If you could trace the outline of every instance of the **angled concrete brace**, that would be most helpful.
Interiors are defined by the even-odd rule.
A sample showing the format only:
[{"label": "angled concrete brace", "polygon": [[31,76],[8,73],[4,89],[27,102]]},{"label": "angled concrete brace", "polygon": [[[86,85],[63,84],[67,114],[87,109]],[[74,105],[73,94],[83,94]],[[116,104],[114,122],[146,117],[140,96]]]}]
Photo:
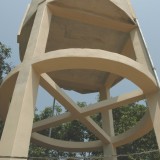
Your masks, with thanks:
[{"label": "angled concrete brace", "polygon": [[[15,88],[13,93],[11,102],[9,108],[3,132],[1,139],[0,146],[0,154],[6,156],[14,156],[27,157],[31,134],[34,115],[34,110],[39,82],[39,76],[35,70],[32,67],[30,59],[35,55],[36,55],[37,49],[37,48],[43,51],[44,50],[44,46],[39,44],[42,43],[40,42],[44,43],[44,39],[40,36],[44,36],[43,27],[43,23],[46,24],[46,16],[48,16],[46,5],[44,3],[40,5],[38,9],[37,14],[33,27],[31,35],[29,40],[28,45],[23,62],[18,69],[19,73],[17,77],[17,80],[15,84]],[[3,105],[7,105],[9,104],[5,104]]]},{"label": "angled concrete brace", "polygon": [[[89,67],[93,69],[90,64],[93,64],[93,61],[97,58],[96,62],[102,66],[104,66],[103,67],[102,71],[105,67],[106,70],[112,68],[104,65],[109,65],[109,63],[103,63],[104,57],[102,59],[98,58],[101,56],[96,57],[95,50],[85,49],[68,49],[66,50],[60,50],[55,52],[51,52],[52,54],[48,53],[49,56],[56,57],[54,58],[47,58],[46,59],[47,55],[44,57],[44,61],[40,59],[41,62],[36,62],[40,60],[35,57],[34,65],[33,66],[42,72],[42,68],[38,68],[42,65],[39,63],[48,63],[46,64],[50,66],[44,69],[46,70],[51,67],[55,69],[55,70],[59,68],[58,64],[59,64],[62,68],[64,63],[68,68],[79,68],[82,64],[78,63],[80,58],[82,58],[84,63],[82,67],[84,68],[84,64],[86,64],[85,68]],[[156,82],[151,78],[152,74],[149,79],[149,75],[146,71],[148,69],[144,68],[145,72],[141,71],[142,67],[138,67],[139,63],[135,62],[134,61],[135,65],[133,65],[133,61],[128,58],[127,59],[128,64],[132,66],[135,70],[134,74],[138,74],[139,71],[142,78],[142,72],[143,74],[147,74],[148,80],[147,80],[146,76],[144,76],[145,81],[148,81],[146,85],[151,85],[152,87],[148,89],[150,90],[145,90],[143,94],[143,92],[139,90],[129,94],[121,96],[102,101],[96,104],[94,104],[83,109],[79,109],[77,116],[76,116],[81,122],[84,118],[81,116],[86,116],[91,115],[98,112],[102,111],[108,109],[112,109],[121,105],[127,104],[145,98],[145,93],[147,94],[150,92],[156,91]],[[144,126],[144,121],[147,118],[143,118],[141,122],[137,124],[134,128],[123,134],[118,136],[112,136],[112,141],[113,145],[117,147],[118,146],[122,144],[125,144],[145,134],[149,131],[150,131],[151,127],[149,127],[145,129],[140,133],[142,134],[135,134],[135,130],[138,133],[137,131],[140,130],[140,126],[143,124]],[[45,124],[48,128],[48,126],[54,126],[64,122],[69,121],[75,118],[72,114],[72,112],[76,114],[75,107],[67,108],[71,113],[66,113],[57,117],[48,120],[44,120],[40,122],[35,123],[33,130],[37,131],[37,129],[45,129]],[[42,74],[41,77],[41,85],[52,95],[57,98],[63,105],[63,101],[68,101],[68,98],[64,98],[66,95],[61,92],[61,93],[60,97],[57,97],[57,91],[58,89],[60,94],[60,89],[50,78],[46,74]],[[120,73],[118,74],[124,73],[126,78],[130,72],[125,73],[125,69],[125,67],[120,67],[116,67],[118,71],[113,70],[115,74]],[[116,54],[115,55],[113,64],[115,65],[117,60],[122,66],[124,66],[122,58],[115,58],[116,56],[125,58],[124,57]],[[33,134],[33,141],[35,138],[37,142],[39,139],[39,143],[42,145],[46,146],[48,142],[44,143],[44,139],[43,141],[36,137],[41,135]],[[75,64],[69,64],[69,57],[64,56],[66,52],[70,53],[70,57],[71,59],[75,58],[74,59]],[[111,61],[110,56],[105,53],[105,56],[107,56],[106,61]],[[139,87],[143,89],[145,89],[143,87],[144,83],[139,83]],[[85,52],[85,55],[89,55],[90,58],[83,57],[83,52]],[[147,114],[146,116],[150,123],[151,122]],[[98,136],[102,141],[104,143],[103,139],[102,139],[99,134]],[[57,143],[57,148],[61,148],[60,147]],[[61,101],[61,100],[62,96],[63,98],[65,100]],[[47,145],[51,146],[51,142]],[[98,50],[99,54],[102,51]],[[121,69],[124,70],[124,72],[120,71]],[[88,149],[88,147],[86,147],[86,152]],[[149,83],[153,83],[153,86],[150,84]],[[72,101],[69,100],[71,105]],[[57,52],[59,53],[57,54],[53,54]],[[53,119],[54,123],[51,123]],[[96,134],[97,136],[97,132],[94,132]],[[75,149],[76,151],[76,145],[75,147],[74,145]],[[58,63],[55,62],[58,60]],[[128,65],[125,66],[128,68]],[[85,121],[84,125],[87,122]],[[65,143],[69,143],[67,142],[62,142]],[[55,147],[55,144],[52,145]],[[78,54],[78,52],[80,53],[82,54]],[[93,131],[92,128],[90,129]],[[63,63],[61,61],[62,59]],[[87,61],[87,63],[84,62]],[[67,147],[66,150],[68,150]],[[76,56],[75,55],[77,52]],[[113,52],[112,55],[113,57]],[[60,58],[57,57],[62,57]],[[100,62],[97,61],[102,61]]]},{"label": "angled concrete brace", "polygon": [[[23,60],[22,64],[15,68],[7,77],[4,81],[0,89],[0,104],[1,116],[4,121],[6,119],[4,130],[0,143],[0,154],[6,156],[19,156],[26,157],[28,153],[28,148],[32,131],[32,140],[40,145],[52,148],[61,149],[67,151],[90,151],[104,148],[104,151],[108,154],[109,149],[104,147],[105,146],[111,145],[110,151],[114,148],[130,142],[142,136],[150,131],[154,127],[159,147],[160,145],[159,131],[160,131],[158,118],[160,113],[159,109],[160,105],[159,99],[160,95],[158,86],[151,66],[148,58],[146,55],[146,50],[139,31],[131,13],[125,12],[127,8],[123,6],[119,11],[132,20],[128,23],[126,23],[102,16],[92,14],[87,11],[82,11],[71,7],[69,8],[65,6],[57,4],[58,0],[40,0],[34,2],[34,4],[28,11],[27,16],[23,23],[22,27],[26,25],[28,20],[35,14],[36,14],[29,40]],[[130,33],[132,43],[135,54],[136,60],[134,60],[123,55],[123,50],[127,50],[128,40],[122,50],[121,54],[107,51],[103,51],[99,49],[65,49],[53,51],[46,53],[46,46],[52,15],[67,18],[92,25],[108,29],[107,28],[126,33]],[[117,97],[107,99],[106,95],[102,95],[105,99],[98,103],[89,106],[85,108],[79,108],[75,102],[66,95],[60,88],[47,74],[49,72],[63,70],[66,69],[86,69],[97,70],[111,73],[103,89],[109,89],[118,78],[117,75],[128,79],[137,85],[141,90],[136,91]],[[138,124],[126,132],[116,136],[115,137],[112,131],[107,133],[106,127],[104,124],[102,129],[89,117],[93,114],[110,110],[118,107],[145,98],[148,100],[149,108],[145,115]],[[51,127],[55,127],[62,123],[74,120],[75,119],[79,120],[82,123],[100,139],[97,141],[84,143],[80,142],[67,142],[48,138],[35,132]],[[67,113],[35,123],[32,127],[34,112],[34,108],[37,95],[37,91],[39,83],[53,96],[63,105],[68,109]],[[120,5],[120,0],[111,0],[116,6]],[[113,130],[111,122],[109,130]],[[52,2],[56,2],[55,5],[51,5]],[[103,116],[103,120],[107,117]]]}]

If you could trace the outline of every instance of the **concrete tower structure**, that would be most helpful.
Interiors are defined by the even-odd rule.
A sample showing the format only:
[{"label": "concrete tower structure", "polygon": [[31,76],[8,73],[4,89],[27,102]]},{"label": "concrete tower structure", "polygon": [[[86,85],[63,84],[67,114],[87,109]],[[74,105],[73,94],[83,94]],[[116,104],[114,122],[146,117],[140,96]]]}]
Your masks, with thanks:
[{"label": "concrete tower structure", "polygon": [[[128,0],[32,0],[24,18],[18,37],[18,41],[20,49],[20,54],[21,64],[11,71],[2,84],[0,90],[0,118],[6,122],[4,128],[0,143],[0,155],[8,156],[27,157],[30,140],[42,146],[71,152],[88,151],[103,149],[105,156],[109,155],[116,154],[116,147],[129,143],[144,135],[154,128],[159,148],[160,148],[160,127],[159,123],[160,109],[160,97],[159,84],[146,48],[138,25],[130,4]],[[99,140],[90,142],[68,142],[47,137],[36,132],[73,120],[78,120],[88,128]],[[141,100],[147,99],[148,109],[143,118],[134,127],[119,135],[114,135],[114,131],[112,113],[112,109]],[[40,121],[33,124],[34,113],[38,87],[40,85],[51,95],[57,99],[68,111],[64,114]],[[64,93],[63,89],[76,91],[83,94],[88,93],[99,92],[101,101],[95,104],[80,109],[75,102]],[[127,94],[123,94],[117,97],[110,97],[109,92],[112,87],[119,84],[125,77],[139,87],[139,90],[133,91]],[[90,116],[97,113],[101,113],[103,122],[102,128],[91,119]],[[110,157],[112,160],[117,158]]]}]

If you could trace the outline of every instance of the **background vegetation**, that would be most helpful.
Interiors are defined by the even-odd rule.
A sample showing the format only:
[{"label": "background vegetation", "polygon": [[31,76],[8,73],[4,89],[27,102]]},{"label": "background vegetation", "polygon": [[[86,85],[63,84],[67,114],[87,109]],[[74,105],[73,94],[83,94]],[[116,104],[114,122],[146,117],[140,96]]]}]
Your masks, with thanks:
[{"label": "background vegetation", "polygon": [[[75,121],[65,123],[55,128],[44,130],[39,133],[54,138],[69,141],[90,141],[97,140],[97,137],[90,132],[87,128],[78,121],[74,120]],[[118,108],[113,110],[113,114],[115,133],[117,135],[127,130],[136,124],[142,117],[146,113],[147,107],[138,103],[134,103],[129,105]],[[129,154],[136,153],[158,149],[155,136],[154,131],[151,132],[139,139],[131,143],[117,148],[117,155],[125,154]],[[36,145],[37,144],[30,144],[29,155],[31,157],[57,157],[58,160],[61,157],[73,157],[77,155],[76,153],[61,152],[57,150],[44,148]],[[11,49],[5,45],[0,42],[0,83],[2,83],[3,77],[8,74],[12,67],[10,63],[8,63],[8,59],[11,55]],[[61,114],[63,112],[60,105],[56,104],[54,108],[50,107],[47,107],[41,112],[36,111],[34,121],[38,121],[43,119]],[[145,154],[138,156],[131,156],[125,157],[125,160],[159,160],[160,158],[158,151],[157,153]],[[81,156],[99,156],[103,155],[102,151],[86,153],[84,152],[78,154]],[[98,126],[102,126],[101,114],[97,114],[93,116],[92,115],[92,119],[97,122]],[[85,107],[87,103],[83,102],[76,102],[81,107]],[[1,120],[0,125],[0,137],[3,130],[3,123]],[[124,157],[119,157],[118,160],[124,160]]]}]

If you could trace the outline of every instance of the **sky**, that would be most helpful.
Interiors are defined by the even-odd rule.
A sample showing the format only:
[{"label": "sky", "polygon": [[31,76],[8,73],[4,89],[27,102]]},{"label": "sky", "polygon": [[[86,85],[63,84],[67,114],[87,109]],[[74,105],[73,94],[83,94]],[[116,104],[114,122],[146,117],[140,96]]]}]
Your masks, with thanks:
[{"label": "sky", "polygon": [[[159,8],[160,4],[160,0],[131,0],[132,5],[135,12],[138,20],[140,24],[142,32],[144,37],[150,54],[155,68],[159,78],[160,76],[160,62],[159,64],[160,58],[160,17],[159,19],[160,14],[160,10]],[[10,61],[13,63],[11,64],[15,66],[20,63],[19,58],[19,51],[17,41],[17,34],[24,14],[28,4],[30,3],[30,0],[0,0],[0,41],[8,46],[12,49],[12,57]],[[96,101],[96,96],[94,95],[90,95],[93,96],[91,101]],[[84,101],[88,101],[89,104],[91,102],[87,100],[89,99],[86,95]],[[41,105],[45,105],[42,102]],[[47,100],[50,101],[52,100]]]}]

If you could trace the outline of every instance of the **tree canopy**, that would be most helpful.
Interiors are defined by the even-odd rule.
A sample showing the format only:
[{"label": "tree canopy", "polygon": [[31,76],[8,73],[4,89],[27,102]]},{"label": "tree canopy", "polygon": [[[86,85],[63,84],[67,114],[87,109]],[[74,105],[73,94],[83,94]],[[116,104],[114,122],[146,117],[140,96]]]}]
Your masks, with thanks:
[{"label": "tree canopy", "polygon": [[[11,64],[6,61],[10,58],[11,54],[11,48],[8,47],[4,44],[0,42],[0,84],[2,83],[3,79],[4,76],[10,72],[12,67],[11,68]],[[4,125],[2,121],[0,121],[0,138],[3,130],[3,125]]]},{"label": "tree canopy", "polygon": [[[160,156],[158,152],[154,153],[137,155],[132,156],[131,154],[133,153],[137,153],[154,150],[158,148],[155,135],[153,130],[147,134],[139,139],[131,143],[117,148],[117,154],[119,155],[128,154],[131,156],[125,157],[125,160],[159,160],[160,158]],[[118,108],[113,110],[114,126],[116,135],[122,133],[130,128],[136,124],[142,117],[146,111],[147,109],[147,107],[141,104],[134,103],[120,108]],[[124,160],[124,157],[119,157],[118,160]]]},{"label": "tree canopy", "polygon": [[11,48],[8,47],[4,44],[0,42],[0,84],[2,82],[4,75],[8,74],[11,70],[11,64],[7,62],[8,58],[10,58],[11,54]]},{"label": "tree canopy", "polygon": [[[158,149],[155,136],[154,131],[152,131],[143,137],[131,143],[117,148],[117,155],[126,154],[130,155],[124,159],[127,160],[152,160],[150,159],[159,160],[160,158],[159,153],[144,154],[135,156],[136,155],[131,155],[129,154],[142,152],[151,150]],[[113,114],[115,133],[117,135],[127,130],[136,124],[142,117],[146,111],[147,107],[143,105],[135,103],[119,108],[113,110]],[[80,121],[75,120],[74,121],[65,123],[57,127],[52,129],[52,132],[51,137],[53,138],[70,141],[90,141],[98,139],[83,125],[79,122]],[[77,155],[76,153],[70,153],[58,151],[40,147],[37,146],[32,144],[30,148],[29,156],[41,156],[58,157],[56,158],[65,157],[73,157]],[[37,113],[35,116],[35,121],[46,118],[52,116],[52,108],[50,107],[46,107],[41,113]],[[95,152],[85,153],[79,153],[80,156],[101,156],[103,155],[102,151],[96,151],[98,152],[93,151]],[[101,114],[97,114],[91,117],[95,121],[101,126]],[[47,130],[41,131],[40,133],[47,136],[49,135],[49,129]],[[79,107],[85,107],[87,103],[83,102],[78,102]],[[121,160],[125,158],[123,157],[119,157],[118,160]],[[56,112],[61,115],[61,109],[60,112]],[[56,108],[57,108],[61,107],[57,105]]]},{"label": "tree canopy", "polygon": [[[68,122],[60,125],[54,128],[51,128],[46,130],[40,131],[40,135],[41,134],[48,136],[52,138],[64,140],[69,141],[78,141],[80,142],[97,140],[97,137],[93,134],[82,124],[79,121],[75,120],[74,121]],[[126,154],[130,155],[124,159],[127,160],[159,160],[160,156],[158,152],[154,153],[137,155],[131,155],[132,153],[136,153],[148,151],[158,149],[155,136],[154,131],[151,132],[139,139],[131,143],[117,148],[117,155]],[[142,117],[146,113],[147,107],[141,104],[134,103],[129,105],[118,108],[113,110],[113,115],[115,134],[117,135],[127,130],[136,124]],[[29,155],[31,157],[57,157],[58,160],[61,157],[73,157],[77,155],[76,153],[72,153],[64,152],[53,149],[49,149],[38,146],[35,144],[30,144]],[[8,59],[11,55],[11,49],[4,44],[0,42],[0,85],[4,76],[9,73],[12,67],[10,63],[8,63]],[[35,115],[34,121],[38,121],[53,116],[60,114],[63,112],[60,105],[56,104],[54,107],[54,115],[52,107],[47,107],[41,112],[36,112]],[[81,156],[98,156],[103,155],[102,151],[95,151],[97,152],[84,153],[84,152],[78,154]],[[101,114],[99,113],[91,117],[101,128],[102,122]],[[84,102],[76,102],[81,107],[85,107],[87,104]],[[4,123],[0,122],[0,137],[3,130],[3,124]],[[125,157],[119,157],[118,160],[123,160]]]}]

